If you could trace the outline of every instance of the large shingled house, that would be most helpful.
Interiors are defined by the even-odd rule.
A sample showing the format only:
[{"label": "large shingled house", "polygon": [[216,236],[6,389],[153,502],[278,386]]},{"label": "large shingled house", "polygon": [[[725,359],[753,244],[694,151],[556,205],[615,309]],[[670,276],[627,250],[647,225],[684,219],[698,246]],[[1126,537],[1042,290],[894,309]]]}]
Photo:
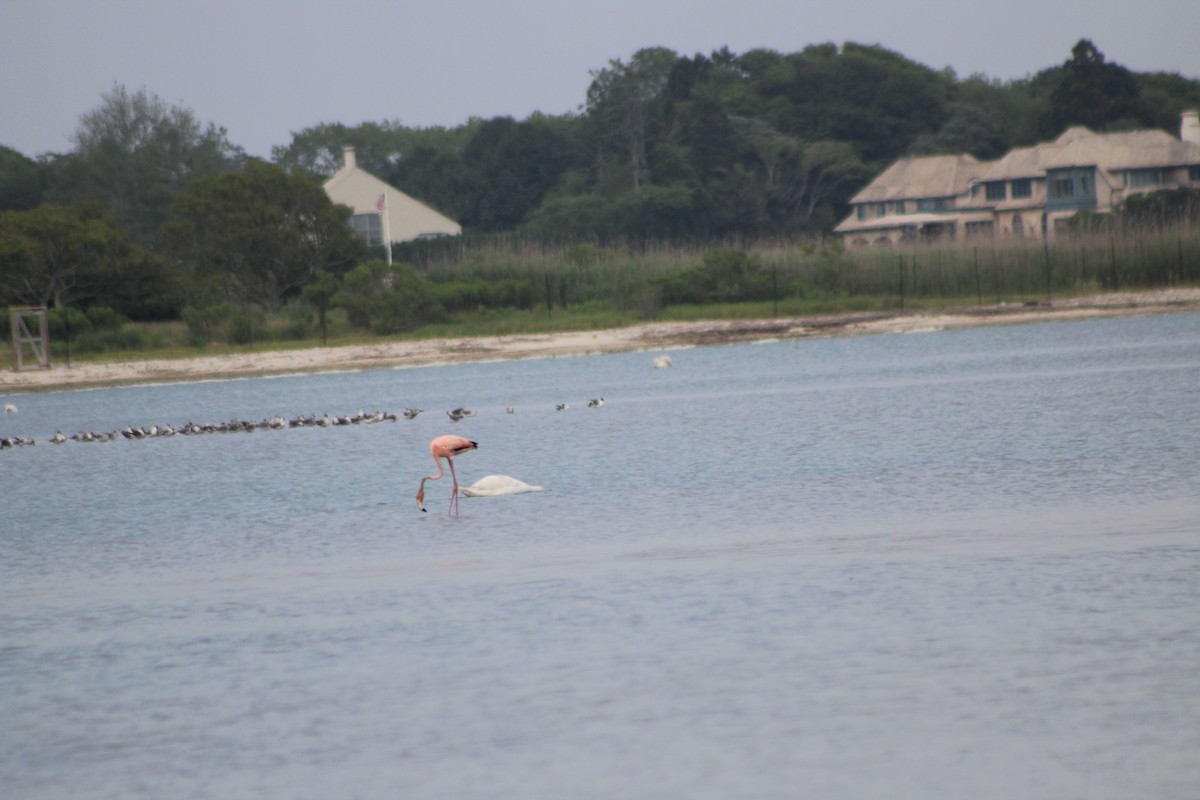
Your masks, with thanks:
[{"label": "large shingled house", "polygon": [[957,239],[974,235],[997,235],[1052,238],[1063,223],[1080,210],[1109,213],[1131,194],[1185,186],[1200,188],[1200,113],[1183,112],[1179,139],[1157,129],[1100,134],[1083,127],[1070,128],[1053,141],[1014,149],[996,161],[980,162],[969,155],[904,158],[894,163],[851,199],[852,214],[834,229],[847,246],[858,247],[935,239]]}]

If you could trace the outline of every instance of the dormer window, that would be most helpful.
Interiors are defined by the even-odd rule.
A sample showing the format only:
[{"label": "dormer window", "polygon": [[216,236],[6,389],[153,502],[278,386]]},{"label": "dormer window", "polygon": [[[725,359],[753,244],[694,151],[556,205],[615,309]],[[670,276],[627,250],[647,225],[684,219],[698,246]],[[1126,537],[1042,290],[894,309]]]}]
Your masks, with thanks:
[{"label": "dormer window", "polygon": [[1158,168],[1149,168],[1147,169],[1133,169],[1128,172],[1128,185],[1132,188],[1138,188],[1163,185],[1162,169]]},{"label": "dormer window", "polygon": [[1006,191],[1006,185],[1004,181],[990,181],[985,183],[986,199],[989,201],[1002,201],[1007,198]]}]

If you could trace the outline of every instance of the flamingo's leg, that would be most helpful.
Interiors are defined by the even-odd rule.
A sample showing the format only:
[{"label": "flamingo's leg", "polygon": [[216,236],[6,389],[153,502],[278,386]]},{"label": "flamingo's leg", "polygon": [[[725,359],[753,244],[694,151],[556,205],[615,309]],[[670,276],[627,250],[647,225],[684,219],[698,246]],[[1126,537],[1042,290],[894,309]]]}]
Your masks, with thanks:
[{"label": "flamingo's leg", "polygon": [[457,516],[458,506],[457,508],[458,498],[458,486],[453,459],[451,458],[447,458],[452,475],[453,486],[450,507],[452,512]]}]

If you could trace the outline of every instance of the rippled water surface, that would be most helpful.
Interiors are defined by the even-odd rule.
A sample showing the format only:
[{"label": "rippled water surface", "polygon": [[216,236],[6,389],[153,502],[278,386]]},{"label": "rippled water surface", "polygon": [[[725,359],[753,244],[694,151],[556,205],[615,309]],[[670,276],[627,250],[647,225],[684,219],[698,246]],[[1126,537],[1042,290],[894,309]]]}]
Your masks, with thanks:
[{"label": "rippled water surface", "polygon": [[[0,794],[7,798],[961,797],[984,798],[1197,798],[1200,788],[1200,314],[1174,315],[677,350],[670,369],[652,369],[650,353],[27,395],[0,422],[0,435],[35,435],[37,446],[0,451]],[[413,421],[51,446],[49,433],[407,407],[428,409]],[[448,518],[449,478],[429,485],[426,515],[412,502],[420,477],[434,471],[428,440],[453,431],[481,444],[456,462],[464,483],[497,472],[547,487],[545,493],[461,500],[461,518]],[[453,425],[443,410],[470,407],[479,414]]]}]

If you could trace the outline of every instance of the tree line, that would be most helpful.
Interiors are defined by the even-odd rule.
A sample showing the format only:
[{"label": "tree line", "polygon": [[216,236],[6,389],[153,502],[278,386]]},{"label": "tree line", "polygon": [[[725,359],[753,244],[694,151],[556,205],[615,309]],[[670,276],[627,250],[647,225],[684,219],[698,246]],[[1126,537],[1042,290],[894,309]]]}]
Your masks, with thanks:
[{"label": "tree line", "polygon": [[[275,310],[306,292],[322,313],[336,297],[352,316],[388,295],[401,306],[429,288],[400,267],[385,275],[347,225],[350,210],[330,203],[319,184],[341,166],[343,146],[354,145],[360,166],[461,222],[470,238],[513,235],[558,244],[664,242],[708,243],[821,237],[846,213],[848,199],[871,177],[901,155],[967,152],[985,160],[1053,136],[1077,123],[1102,131],[1155,127],[1176,133],[1181,110],[1200,107],[1200,82],[1174,73],[1136,73],[1106,59],[1091,41],[1081,39],[1065,62],[1012,82],[931,69],[881,46],[819,44],[791,53],[763,50],[686,55],[656,46],[596,69],[579,113],[474,119],[456,127],[410,128],[396,122],[314,125],[273,150],[270,162],[249,158],[223,129],[147,92],[116,86],[80,119],[70,152],[32,158],[0,146],[0,304],[103,306],[136,319],[180,318],[184,311],[229,304]],[[399,328],[413,316],[393,310]]]}]

